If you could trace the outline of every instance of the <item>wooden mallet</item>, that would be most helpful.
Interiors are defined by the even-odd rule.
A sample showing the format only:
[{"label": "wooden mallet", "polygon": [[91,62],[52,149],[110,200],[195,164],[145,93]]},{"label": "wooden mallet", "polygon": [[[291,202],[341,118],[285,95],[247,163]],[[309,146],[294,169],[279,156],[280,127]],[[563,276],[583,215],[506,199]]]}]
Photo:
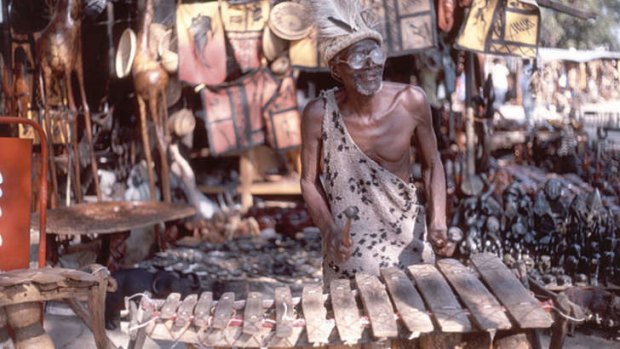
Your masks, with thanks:
[{"label": "wooden mallet", "polygon": [[348,206],[343,212],[343,213],[347,218],[347,222],[346,220],[345,225],[342,232],[343,243],[348,246],[351,246],[351,238],[349,233],[351,226],[352,220],[356,220],[359,219],[358,212],[359,214],[359,210],[357,206]]}]

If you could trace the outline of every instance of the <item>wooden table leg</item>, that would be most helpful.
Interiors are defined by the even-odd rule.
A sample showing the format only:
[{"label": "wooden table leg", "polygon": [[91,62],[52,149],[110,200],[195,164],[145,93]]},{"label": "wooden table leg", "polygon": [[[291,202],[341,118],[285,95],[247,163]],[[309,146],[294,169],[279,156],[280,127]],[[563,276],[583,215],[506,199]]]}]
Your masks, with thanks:
[{"label": "wooden table leg", "polygon": [[[128,349],[142,349],[144,345],[147,336],[146,331],[146,327],[141,327],[136,330],[129,331],[130,337],[130,341],[128,345]],[[139,309],[135,302],[131,301],[129,303],[130,320],[129,325],[130,328],[137,327],[143,319],[144,312],[141,308]]]},{"label": "wooden table leg", "polygon": [[114,347],[108,338],[105,329],[105,302],[108,283],[109,271],[105,268],[101,268],[93,272],[94,276],[98,279],[98,285],[92,289],[88,299],[88,305],[90,312],[90,316],[92,327],[91,329],[98,349],[105,349],[114,348]]},{"label": "wooden table leg", "polygon": [[253,200],[251,192],[251,188],[254,176],[253,154],[251,149],[250,150],[241,154],[239,160],[240,184],[242,212],[246,212],[253,204]]},{"label": "wooden table leg", "polygon": [[29,302],[25,303],[6,305],[6,314],[8,319],[8,323],[14,332],[15,344],[16,348],[51,349],[55,348],[51,338],[44,331],[41,320],[41,307],[39,302]]}]

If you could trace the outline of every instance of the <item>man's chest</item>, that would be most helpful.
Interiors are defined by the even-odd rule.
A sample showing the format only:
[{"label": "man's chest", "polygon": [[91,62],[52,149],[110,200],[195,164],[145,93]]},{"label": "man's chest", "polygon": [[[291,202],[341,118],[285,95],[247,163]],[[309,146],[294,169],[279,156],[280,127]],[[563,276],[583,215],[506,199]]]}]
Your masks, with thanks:
[{"label": "man's chest", "polygon": [[344,119],[345,125],[352,140],[363,153],[380,164],[389,166],[390,164],[401,163],[405,157],[408,159],[409,155],[411,141],[415,128],[415,126],[407,116],[397,114],[388,116],[369,122],[362,122],[358,120]]}]

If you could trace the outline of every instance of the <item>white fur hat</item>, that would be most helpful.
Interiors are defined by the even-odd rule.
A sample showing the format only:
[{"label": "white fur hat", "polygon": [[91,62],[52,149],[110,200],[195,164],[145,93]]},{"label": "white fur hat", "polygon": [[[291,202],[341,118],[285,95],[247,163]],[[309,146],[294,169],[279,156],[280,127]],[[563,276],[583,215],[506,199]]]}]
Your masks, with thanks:
[{"label": "white fur hat", "polygon": [[378,22],[371,11],[363,9],[358,0],[311,0],[309,1],[313,11],[313,15],[318,31],[319,50],[325,63],[329,63],[339,52],[352,45],[365,39],[372,39],[377,41],[381,46],[383,38],[380,33],[373,28]]}]

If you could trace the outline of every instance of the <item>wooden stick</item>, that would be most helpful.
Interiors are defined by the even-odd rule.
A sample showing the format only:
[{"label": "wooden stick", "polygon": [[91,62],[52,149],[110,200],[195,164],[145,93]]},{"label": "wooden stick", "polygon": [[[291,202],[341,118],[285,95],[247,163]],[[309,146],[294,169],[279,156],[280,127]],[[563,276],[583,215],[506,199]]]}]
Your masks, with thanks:
[{"label": "wooden stick", "polygon": [[573,16],[583,20],[596,19],[597,15],[594,11],[591,11],[574,8],[558,2],[550,0],[536,0],[539,6],[547,8]]}]

